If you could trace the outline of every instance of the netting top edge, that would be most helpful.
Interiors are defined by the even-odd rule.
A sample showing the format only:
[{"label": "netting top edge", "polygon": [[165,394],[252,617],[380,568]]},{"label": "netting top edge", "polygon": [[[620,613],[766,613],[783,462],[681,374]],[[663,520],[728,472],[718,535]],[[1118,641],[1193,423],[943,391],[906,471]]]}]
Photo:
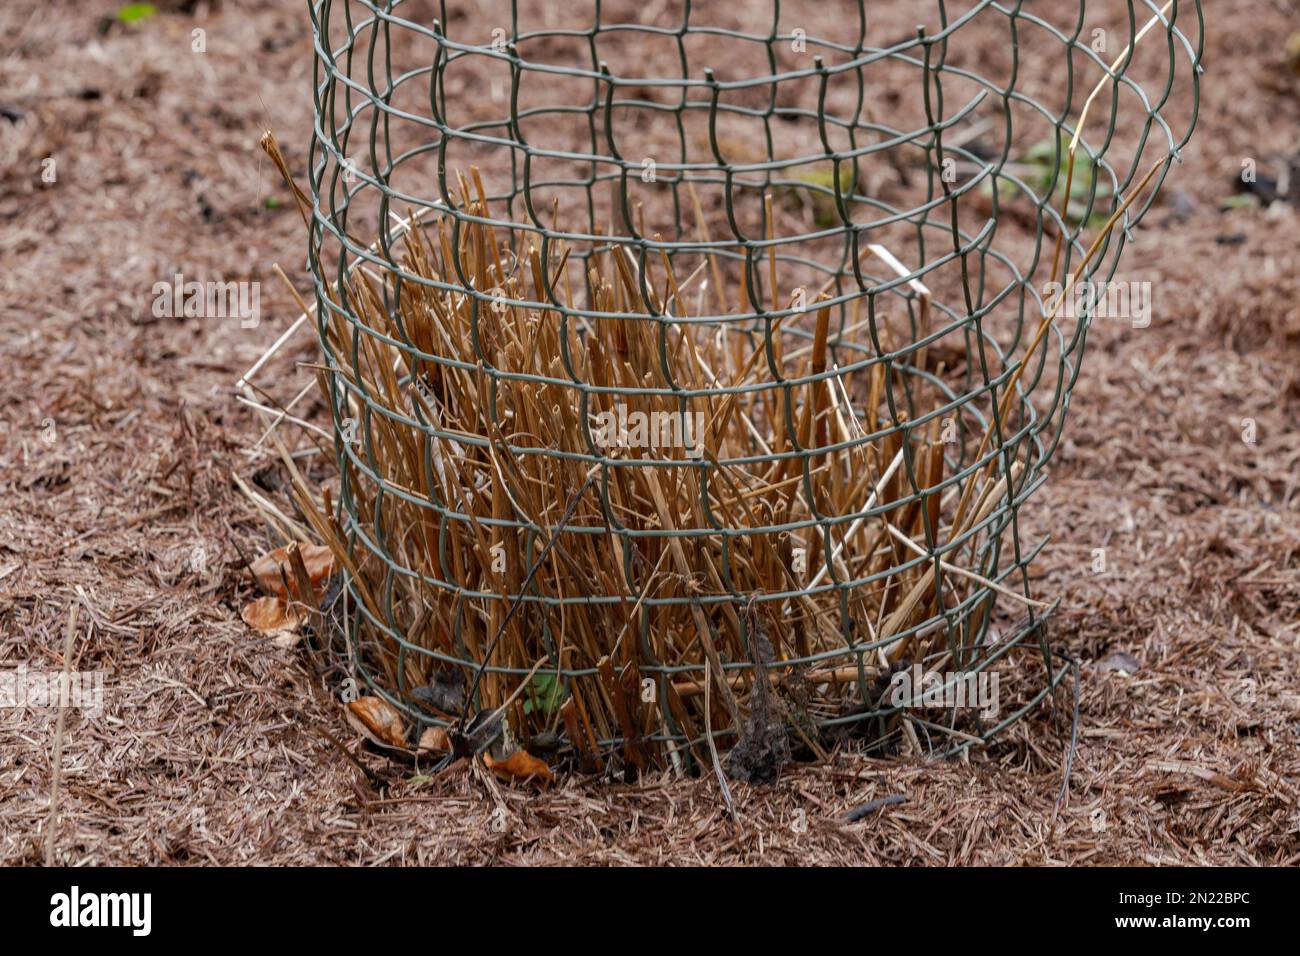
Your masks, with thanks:
[{"label": "netting top edge", "polygon": [[[852,46],[816,36],[776,33],[752,34],[715,26],[691,25],[688,20],[675,29],[628,23],[600,23],[587,30],[537,30],[516,34],[500,51],[491,45],[463,43],[446,36],[436,18],[429,26],[391,14],[404,0],[395,0],[386,12],[370,0],[347,0],[369,9],[373,17],[353,23],[349,40],[378,23],[420,34],[461,55],[480,55],[502,60],[525,71],[591,79],[617,86],[696,88],[725,92],[764,87],[814,76],[828,77],[860,69],[883,59],[898,58],[922,67],[923,61],[907,56],[907,52],[945,43],[977,15],[990,9],[1041,28],[1109,74],[1111,65],[1077,35],[1069,36],[1042,18],[1022,10],[1009,10],[996,0],[982,0],[936,33],[927,33],[919,26],[917,37],[882,47],[859,43]],[[596,35],[617,32],[638,32],[668,37],[695,35],[727,37],[765,44],[801,40],[810,47],[852,55],[852,60],[827,66],[817,56],[812,67],[731,80],[718,80],[707,67],[704,78],[620,76],[609,71],[602,60],[599,70],[527,61],[510,48],[523,42],[550,37],[588,38]],[[316,56],[334,73],[334,59],[352,49],[352,41],[332,51],[322,43],[321,24],[336,0],[316,0],[311,7]],[[1196,50],[1186,33],[1174,25],[1178,18],[1176,10],[1172,21],[1162,17],[1167,34],[1182,46],[1191,62],[1199,66],[1198,50],[1203,44],[1199,0],[1183,0],[1174,7],[1188,5],[1196,12]],[[1151,0],[1141,2],[1158,15],[1160,8]],[[1115,77],[1123,77],[1127,62]]]}]

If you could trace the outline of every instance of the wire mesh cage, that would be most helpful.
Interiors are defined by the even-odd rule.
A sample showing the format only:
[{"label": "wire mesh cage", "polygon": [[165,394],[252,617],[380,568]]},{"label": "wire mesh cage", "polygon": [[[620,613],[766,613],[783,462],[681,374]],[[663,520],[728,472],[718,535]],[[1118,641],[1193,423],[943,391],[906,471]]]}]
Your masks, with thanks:
[{"label": "wire mesh cage", "polygon": [[1023,531],[1022,506],[1046,478],[1099,297],[1195,123],[1203,26],[1198,2],[951,2],[735,3],[432,4],[319,0],[312,7],[317,63],[310,258],[340,472],[334,542],[348,572],[348,660],[365,684],[421,724],[466,725],[471,714],[503,716],[507,734],[590,766],[706,766],[713,743],[770,744],[776,727],[795,748],[818,753],[850,740],[884,751],[907,739],[923,750],[952,753],[981,743],[1047,698],[1066,672],[1046,633],[1052,605],[1033,592],[1030,566],[1043,545]]}]

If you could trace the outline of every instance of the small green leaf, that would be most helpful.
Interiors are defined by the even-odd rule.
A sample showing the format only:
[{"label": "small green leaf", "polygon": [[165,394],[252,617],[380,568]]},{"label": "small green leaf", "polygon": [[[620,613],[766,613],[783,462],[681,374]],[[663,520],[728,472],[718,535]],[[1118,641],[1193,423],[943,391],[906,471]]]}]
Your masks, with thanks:
[{"label": "small green leaf", "polygon": [[[831,169],[816,167],[811,169],[804,169],[798,172],[798,178],[803,182],[830,190],[834,189],[836,175]],[[841,190],[847,190],[851,182],[852,176],[852,166],[846,162],[839,166],[838,177]]]},{"label": "small green leaf", "polygon": [[[1086,217],[1088,226],[1104,224],[1108,217],[1105,213],[1111,193],[1109,182],[1099,179],[1097,165],[1083,148],[1076,150],[1073,175],[1070,182],[1066,216],[1077,223]],[[1059,197],[1064,189],[1069,163],[1069,139],[1062,130],[1056,143],[1050,138],[1034,143],[1019,158],[1020,164],[1029,167],[1033,172],[1024,178],[1041,194],[1052,188],[1052,194],[1047,200],[1054,207],[1059,206]],[[1091,199],[1092,211],[1087,210]]]},{"label": "small green leaf", "polygon": [[525,715],[540,711],[549,715],[557,711],[568,695],[562,681],[553,674],[536,674],[527,688],[527,699],[524,705]]},{"label": "small green leaf", "polygon": [[[833,168],[826,168],[820,164],[811,168],[801,167],[796,170],[796,176],[802,182],[813,188],[808,189],[808,199],[811,203],[814,221],[819,227],[826,228],[840,222],[840,217],[834,196],[837,174]],[[852,186],[853,170],[851,163],[843,163],[838,168],[838,181],[841,194],[847,194]],[[804,205],[805,197],[797,197],[800,205]]]},{"label": "small green leaf", "polygon": [[1057,155],[1056,148],[1050,139],[1040,141],[1029,148],[1024,155],[1023,160],[1027,163],[1038,165],[1051,165],[1056,159]]},{"label": "small green leaf", "polygon": [[119,21],[125,23],[134,23],[150,18],[157,13],[156,7],[149,3],[132,3],[124,6],[118,10],[116,16]]},{"label": "small green leaf", "polygon": [[267,210],[274,210],[279,208],[283,205],[281,200],[274,196],[268,196],[265,201],[264,205]]}]

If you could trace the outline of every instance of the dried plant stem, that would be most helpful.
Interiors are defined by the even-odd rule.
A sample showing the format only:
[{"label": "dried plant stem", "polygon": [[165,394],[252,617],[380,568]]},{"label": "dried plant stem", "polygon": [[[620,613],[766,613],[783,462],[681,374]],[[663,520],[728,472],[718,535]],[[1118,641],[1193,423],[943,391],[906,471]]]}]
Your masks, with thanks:
[{"label": "dried plant stem", "polygon": [[74,636],[77,623],[78,603],[75,599],[71,604],[65,630],[62,666],[52,762],[52,775],[49,816],[46,829],[45,854],[45,866],[54,866],[54,854],[56,842],[59,803],[62,778],[62,763],[68,702],[64,699],[69,690]]}]

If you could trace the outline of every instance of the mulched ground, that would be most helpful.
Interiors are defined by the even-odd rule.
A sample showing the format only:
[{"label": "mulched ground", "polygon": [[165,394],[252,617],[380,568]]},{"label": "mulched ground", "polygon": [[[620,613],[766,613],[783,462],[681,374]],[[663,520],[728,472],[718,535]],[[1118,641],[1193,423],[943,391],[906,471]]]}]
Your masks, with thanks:
[{"label": "mulched ground", "polygon": [[[1124,273],[1156,284],[1155,318],[1147,330],[1102,323],[1094,331],[1053,475],[1028,510],[1034,532],[1052,534],[1038,589],[1064,598],[1053,636],[1082,661],[1079,738],[1065,799],[1057,803],[1070,733],[1068,693],[966,762],[878,761],[850,755],[793,771],[767,790],[732,784],[740,821],[728,819],[714,781],[649,780],[634,788],[572,780],[542,795],[505,786],[477,770],[378,788],[327,740],[358,743],[297,652],[252,635],[237,613],[250,591],[238,574],[242,559],[277,543],[231,477],[283,502],[272,457],[250,451],[262,424],[233,398],[232,383],[298,313],[270,266],[301,276],[303,228],[256,140],[269,124],[301,173],[310,126],[311,59],[304,5],[226,1],[218,12],[170,10],[135,27],[103,26],[114,3],[8,1],[0,10],[0,326],[6,380],[0,406],[0,666],[59,669],[70,604],[80,602],[73,667],[110,672],[104,715],[68,714],[55,859],[65,863],[1033,863],[1294,863],[1300,860],[1300,696],[1293,677],[1300,669],[1300,234],[1292,201],[1221,211],[1245,157],[1273,175],[1294,156],[1300,80],[1286,65],[1285,39],[1296,24],[1296,3],[1220,0],[1208,6],[1206,73],[1199,133],[1125,260]],[[54,711],[0,712],[0,863],[39,863],[50,812]],[[261,325],[152,316],[152,284],[179,271],[188,279],[261,280]],[[850,825],[843,811],[894,793],[908,798]],[[309,335],[281,356],[271,380],[313,356]],[[194,27],[206,29],[206,54],[190,52]],[[56,158],[56,183],[41,182],[44,158]],[[1092,572],[1096,547],[1107,548],[1107,573]],[[1243,418],[1256,421],[1256,443],[1242,441]]]}]

